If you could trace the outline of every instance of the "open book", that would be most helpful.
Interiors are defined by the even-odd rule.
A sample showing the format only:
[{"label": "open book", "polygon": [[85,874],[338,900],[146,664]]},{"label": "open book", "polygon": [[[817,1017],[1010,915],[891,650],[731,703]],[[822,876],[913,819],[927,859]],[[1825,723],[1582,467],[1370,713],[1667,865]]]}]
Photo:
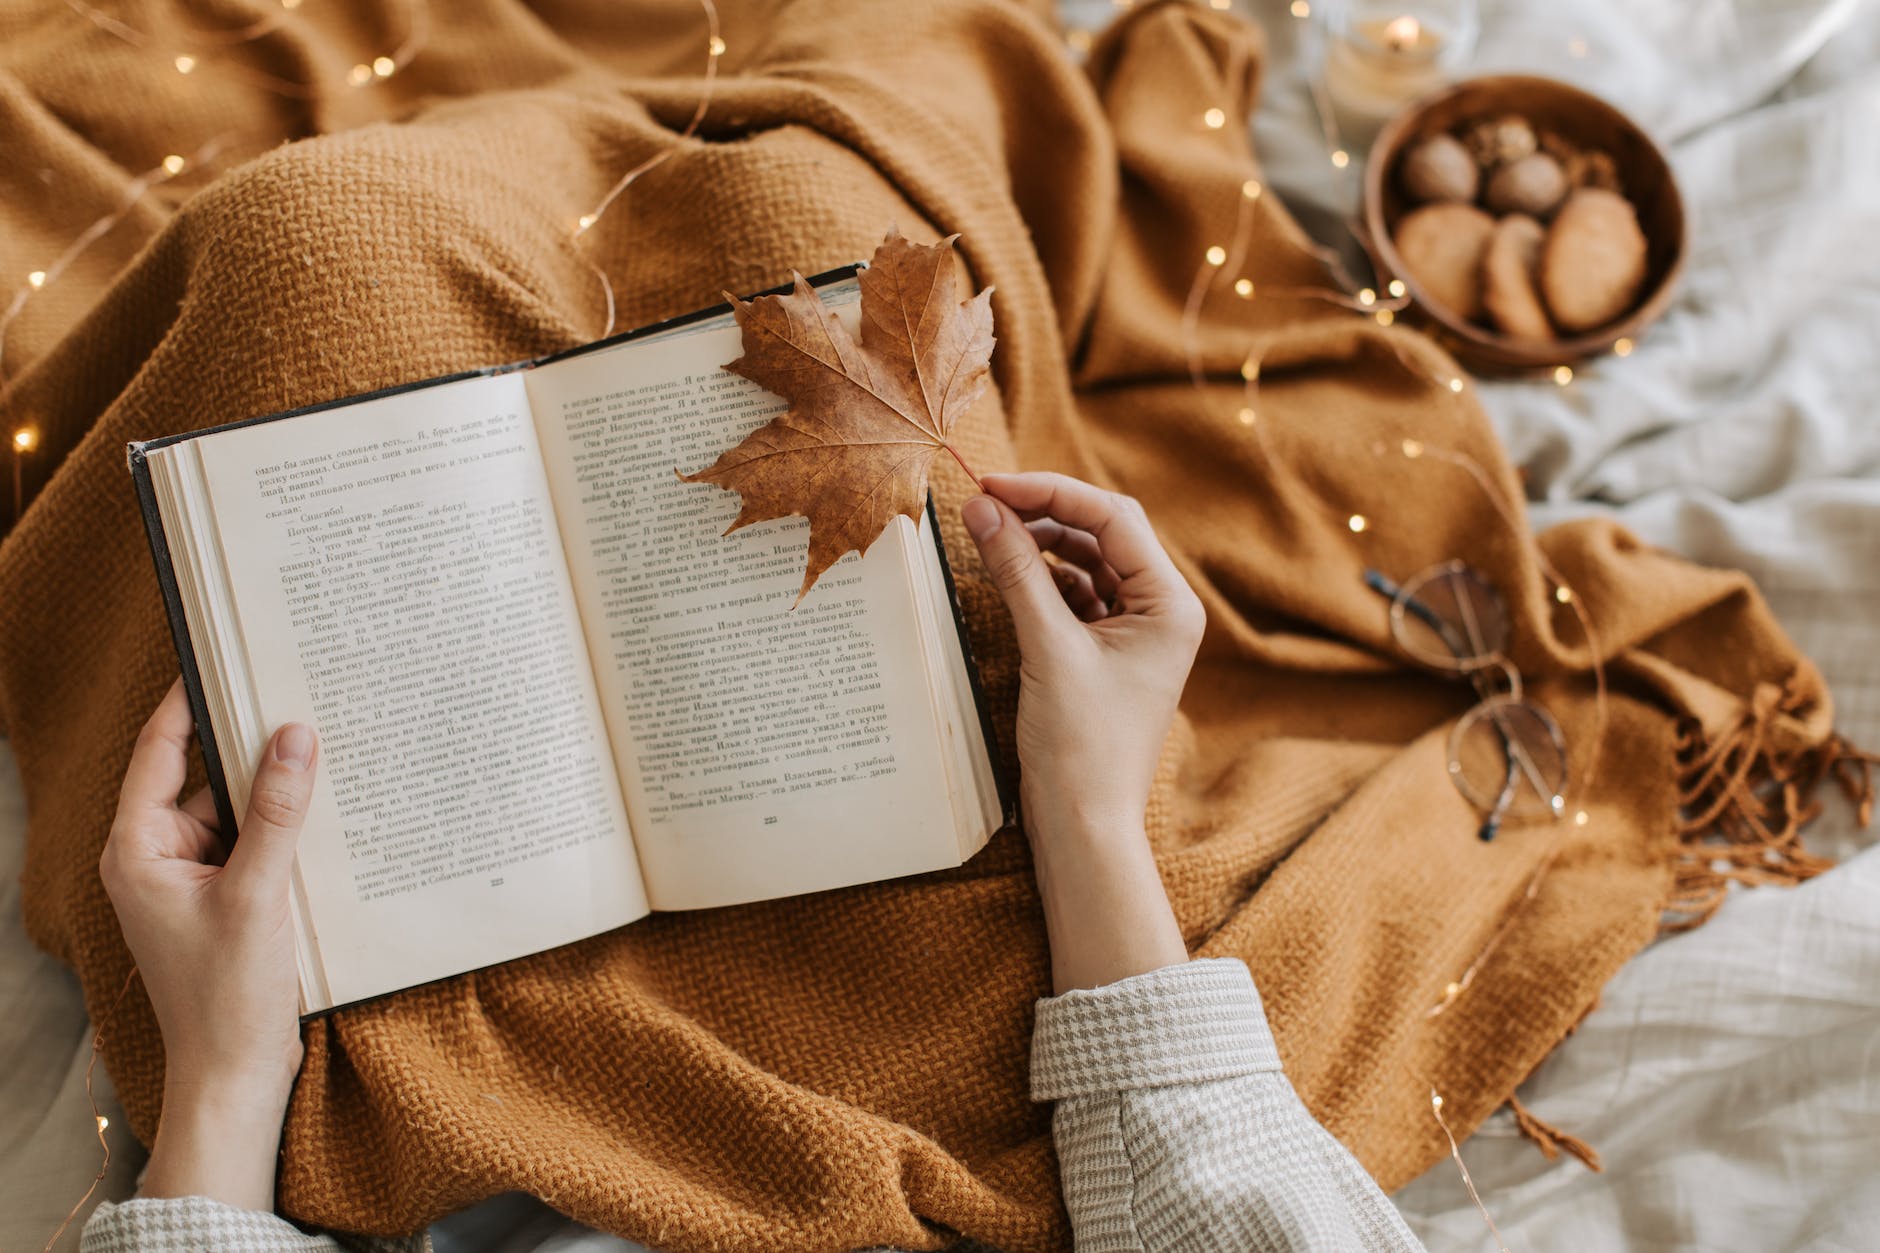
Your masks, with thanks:
[{"label": "open book", "polygon": [[[707,311],[562,354],[132,446],[128,451],[224,831],[234,830],[270,733],[291,719],[312,723],[321,738],[320,770],[293,877],[303,1009],[308,1014],[573,942],[648,915],[793,895],[955,866],[983,846],[1005,817],[985,713],[936,526],[900,518],[866,553],[839,561],[792,612],[805,560],[807,522],[793,517],[720,536],[738,510],[734,493],[677,480],[779,413],[786,402],[719,367],[739,354],[740,334],[729,312]],[[860,292],[852,268],[817,279],[825,299],[854,330]]]}]

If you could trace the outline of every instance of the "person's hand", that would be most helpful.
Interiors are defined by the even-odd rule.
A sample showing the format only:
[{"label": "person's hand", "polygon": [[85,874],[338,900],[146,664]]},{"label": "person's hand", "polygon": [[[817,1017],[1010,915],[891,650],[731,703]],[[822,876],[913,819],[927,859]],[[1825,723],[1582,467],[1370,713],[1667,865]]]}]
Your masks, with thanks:
[{"label": "person's hand", "polygon": [[206,791],[179,804],[193,722],[181,683],[175,684],[139,735],[99,870],[158,1021],[166,1051],[162,1124],[143,1188],[145,1196],[208,1195],[251,1210],[271,1208],[274,1165],[282,1118],[301,1059],[296,943],[289,904],[291,870],[312,787],[317,747],[311,728],[290,723],[275,734],[255,775],[248,811],[232,848],[224,840]]},{"label": "person's hand", "polygon": [[[1026,826],[1034,838],[1072,827],[1138,827],[1143,819],[1153,772],[1201,637],[1205,617],[1200,602],[1168,558],[1137,501],[1056,473],[984,475],[985,496],[966,501],[962,517],[1011,613],[1021,654],[1017,739]],[[1061,559],[1048,564],[1044,551]]]},{"label": "person's hand", "polygon": [[1016,746],[1021,768],[1021,807],[1045,904],[1057,988],[1091,987],[1187,958],[1144,837],[1144,816],[1156,764],[1206,622],[1201,604],[1174,566],[1137,502],[1060,474],[984,475],[984,494],[965,502],[961,515],[1011,613],[1021,654]]}]

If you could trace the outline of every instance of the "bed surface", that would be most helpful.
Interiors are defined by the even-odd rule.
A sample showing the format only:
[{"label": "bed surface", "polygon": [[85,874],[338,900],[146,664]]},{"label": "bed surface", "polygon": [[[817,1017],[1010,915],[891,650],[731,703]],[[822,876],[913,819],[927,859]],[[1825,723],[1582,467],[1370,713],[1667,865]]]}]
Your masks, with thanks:
[{"label": "bed surface", "polygon": [[[1575,0],[1485,0],[1478,66],[1566,77],[1610,98],[1668,145],[1692,217],[1689,271],[1670,312],[1629,357],[1589,364],[1566,389],[1543,383],[1485,383],[1480,391],[1516,461],[1527,469],[1536,525],[1601,511],[1692,560],[1746,569],[1831,684],[1841,729],[1862,746],[1880,746],[1880,315],[1880,74],[1880,7],[1855,0]],[[1600,1006],[1521,1091],[1537,1115],[1595,1145],[1608,1169],[1598,1176],[1568,1158],[1549,1164],[1501,1112],[1464,1146],[1464,1157],[1510,1246],[1526,1250],[1748,1250],[1865,1248],[1880,1225],[1880,1173],[1872,1168],[1880,1089],[1880,853],[1836,799],[1809,842],[1844,859],[1839,869],[1798,888],[1736,893],[1709,925],[1646,950],[1610,984]],[[75,981],[25,940],[18,916],[24,806],[10,754],[0,740],[0,1235],[0,1249],[38,1249],[97,1169],[100,1156],[82,1086],[90,1040]],[[1277,0],[1258,0],[1272,55],[1255,135],[1271,182],[1318,232],[1335,235],[1350,191],[1331,169],[1299,68],[1298,25]],[[440,1226],[440,1250],[632,1249],[636,1246],[574,1230],[523,1198],[501,1198]],[[1443,1163],[1396,1198],[1432,1250],[1494,1249],[1451,1164]],[[115,1162],[101,1194],[128,1195],[139,1156],[98,1074]],[[1108,20],[1110,0],[1076,0],[1065,12],[1084,26]]]}]

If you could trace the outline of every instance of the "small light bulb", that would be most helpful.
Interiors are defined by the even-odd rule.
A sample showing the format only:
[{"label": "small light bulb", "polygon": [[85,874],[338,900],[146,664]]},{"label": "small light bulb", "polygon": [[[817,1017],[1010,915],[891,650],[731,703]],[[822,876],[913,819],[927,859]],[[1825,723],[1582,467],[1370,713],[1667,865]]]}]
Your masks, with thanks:
[{"label": "small light bulb", "polygon": [[43,286],[47,278],[46,272],[39,270],[31,271],[27,276],[27,281],[32,288],[37,289]]},{"label": "small light bulb", "polygon": [[1568,365],[1562,365],[1555,368],[1552,375],[1554,382],[1558,385],[1563,387],[1571,382],[1573,377],[1573,370]]},{"label": "small light bulb", "polygon": [[1622,337],[1613,342],[1613,351],[1616,356],[1627,357],[1633,352],[1634,344],[1630,338]]},{"label": "small light bulb", "polygon": [[712,57],[720,57],[724,55],[726,51],[726,45],[724,40],[720,37],[716,36],[712,36],[709,45],[709,52]]},{"label": "small light bulb", "polygon": [[1570,603],[1573,599],[1573,594],[1569,588],[1564,585],[1556,587],[1554,597],[1557,602],[1561,604],[1565,604]]},{"label": "small light bulb", "polygon": [[1388,309],[1378,309],[1374,316],[1379,325],[1384,326],[1390,326],[1394,321],[1394,313]]},{"label": "small light bulb", "polygon": [[282,9],[292,10],[299,7],[301,0],[280,0]]},{"label": "small light bulb", "polygon": [[354,65],[349,72],[348,81],[355,87],[364,85],[372,80],[373,76],[372,68],[368,65],[362,63]]},{"label": "small light bulb", "polygon": [[379,56],[373,61],[372,66],[373,73],[380,78],[388,78],[393,75],[397,68],[395,61],[390,56]]},{"label": "small light bulb", "polygon": [[187,55],[179,55],[173,59],[173,64],[178,73],[186,75],[192,72],[197,64],[194,57]]},{"label": "small light bulb", "polygon": [[1336,149],[1331,154],[1331,163],[1336,168],[1343,169],[1349,164],[1349,155],[1344,149]]},{"label": "small light bulb", "polygon": [[591,213],[582,215],[577,222],[577,233],[581,233],[592,227],[597,220],[597,215]]},{"label": "small light bulb", "polygon": [[[1446,985],[1444,992],[1445,1000],[1452,1000],[1461,993],[1462,989],[1460,983],[1452,981]],[[1440,1107],[1441,1097],[1434,1098]]]},{"label": "small light bulb", "polygon": [[1576,826],[1586,826],[1590,820],[1589,812],[1581,810],[1575,813],[1574,820]]},{"label": "small light bulb", "polygon": [[1208,264],[1217,267],[1224,265],[1227,255],[1225,249],[1217,244],[1208,248],[1205,255]]},{"label": "small light bulb", "polygon": [[1295,18],[1303,19],[1310,16],[1311,10],[1308,0],[1292,0],[1290,11]]},{"label": "small light bulb", "polygon": [[96,1116],[96,1122],[98,1130],[101,1133],[108,1129],[110,1125],[108,1117],[101,1114]]},{"label": "small light bulb", "polygon": [[1452,377],[1448,382],[1447,386],[1452,393],[1461,393],[1464,387],[1463,380],[1459,377]]},{"label": "small light bulb", "polygon": [[186,163],[182,156],[173,154],[165,157],[162,162],[162,167],[168,174],[173,175],[181,173]]},{"label": "small light bulb", "polygon": [[1218,107],[1207,109],[1203,115],[1204,125],[1210,129],[1222,129],[1226,123],[1226,113]]},{"label": "small light bulb", "polygon": [[1261,196],[1263,189],[1262,185],[1257,179],[1248,179],[1241,185],[1241,193],[1246,200],[1257,200]]},{"label": "small light bulb", "polygon": [[1357,297],[1359,304],[1368,308],[1376,302],[1376,294],[1374,290],[1369,288],[1363,288],[1358,292]]},{"label": "small light bulb", "polygon": [[12,440],[13,446],[17,452],[28,453],[35,450],[39,441],[39,434],[36,428],[30,427],[23,427],[18,429],[13,433]]},{"label": "small light bulb", "polygon": [[[1434,1109],[1440,1110],[1443,1106],[1443,1099],[1440,1095],[1432,1093],[1431,1102]],[[1452,984],[1451,987],[1456,986]]]},{"label": "small light bulb", "polygon": [[1243,299],[1251,299],[1254,294],[1254,285],[1250,279],[1241,278],[1235,281],[1234,288],[1236,295]]},{"label": "small light bulb", "polygon": [[1360,533],[1366,530],[1368,526],[1368,521],[1364,515],[1358,514],[1353,514],[1348,519],[1347,525],[1353,533]]},{"label": "small light bulb", "polygon": [[1404,439],[1401,445],[1402,452],[1406,458],[1415,459],[1421,456],[1423,451],[1423,446],[1420,441],[1413,439]]},{"label": "small light bulb", "polygon": [[1407,289],[1405,283],[1399,279],[1393,279],[1388,285],[1387,289],[1392,297],[1397,298],[1403,297],[1406,293]]},{"label": "small light bulb", "polygon": [[1252,427],[1257,419],[1256,411],[1250,407],[1242,407],[1238,413],[1238,419],[1242,425]]},{"label": "small light bulb", "polygon": [[1243,380],[1250,382],[1257,380],[1260,372],[1260,364],[1257,359],[1250,357],[1243,361],[1240,371]]}]

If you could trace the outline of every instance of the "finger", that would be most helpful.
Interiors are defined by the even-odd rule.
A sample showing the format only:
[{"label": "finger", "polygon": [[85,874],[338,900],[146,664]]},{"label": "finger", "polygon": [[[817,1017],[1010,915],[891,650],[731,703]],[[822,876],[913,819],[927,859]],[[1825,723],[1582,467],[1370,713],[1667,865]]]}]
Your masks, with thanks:
[{"label": "finger", "polygon": [[1097,594],[1106,601],[1116,597],[1120,581],[1116,571],[1103,559],[1095,537],[1080,529],[1068,527],[1054,519],[1041,517],[1025,523],[1042,551],[1052,554],[1081,568],[1091,576]]},{"label": "finger", "polygon": [[311,796],[317,745],[313,730],[304,724],[290,723],[278,730],[265,753],[251,790],[247,813],[241,823],[227,862],[229,873],[244,881],[269,887],[286,882]]},{"label": "finger", "polygon": [[1029,531],[1009,508],[989,496],[975,496],[962,505],[962,518],[1012,616],[1021,652],[1046,647],[1049,635],[1070,624],[1073,619]]},{"label": "finger", "polygon": [[186,779],[188,746],[194,723],[180,677],[170,688],[138,736],[121,788],[119,812],[128,815],[147,810],[168,810],[174,807]]},{"label": "finger", "polygon": [[219,826],[219,816],[212,791],[205,787],[192,794],[180,807],[184,813],[209,829],[216,830]]},{"label": "finger", "polygon": [[1132,499],[1058,473],[1040,473],[983,475],[983,488],[1019,513],[1051,518],[1089,533],[1096,539],[1102,557],[1125,582],[1147,576],[1158,582],[1177,577],[1172,562],[1155,535],[1139,503]]},{"label": "finger", "polygon": [[1079,567],[1065,563],[1047,563],[1066,605],[1083,622],[1098,622],[1108,615],[1107,600],[1097,594],[1090,574]]}]

